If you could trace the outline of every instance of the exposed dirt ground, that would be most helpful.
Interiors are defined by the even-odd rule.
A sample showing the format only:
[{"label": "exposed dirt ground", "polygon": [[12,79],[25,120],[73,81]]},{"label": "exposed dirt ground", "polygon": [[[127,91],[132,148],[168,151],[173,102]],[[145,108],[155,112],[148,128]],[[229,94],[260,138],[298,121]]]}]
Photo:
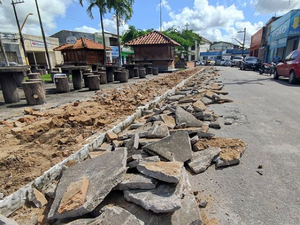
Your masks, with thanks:
[{"label": "exposed dirt ground", "polygon": [[57,108],[44,111],[35,111],[29,108],[24,109],[28,115],[13,121],[0,121],[0,191],[6,196],[12,193],[29,182],[33,180],[51,167],[78,150],[85,140],[96,132],[107,130],[126,118],[134,112],[136,108],[152,100],[177,84],[184,79],[201,69],[200,67],[174,73],[165,77],[154,79],[150,81],[145,81],[135,84],[125,85],[113,90],[99,91],[92,99],[79,102],[74,102]]}]

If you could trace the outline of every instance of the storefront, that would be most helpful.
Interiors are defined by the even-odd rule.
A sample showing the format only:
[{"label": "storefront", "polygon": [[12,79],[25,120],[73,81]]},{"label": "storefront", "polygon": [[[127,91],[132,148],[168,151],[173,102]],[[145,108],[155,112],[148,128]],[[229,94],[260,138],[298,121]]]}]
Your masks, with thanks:
[{"label": "storefront", "polygon": [[297,10],[293,10],[283,16],[271,24],[271,30],[270,34],[268,38],[268,62],[271,62],[274,58],[276,54],[283,60],[290,52],[299,48],[300,21],[300,11],[298,8]]},{"label": "storefront", "polygon": [[264,27],[258,31],[251,37],[250,52],[249,56],[254,56],[262,60],[263,60],[263,57],[261,53],[262,48],[261,48],[263,44],[263,39]]}]

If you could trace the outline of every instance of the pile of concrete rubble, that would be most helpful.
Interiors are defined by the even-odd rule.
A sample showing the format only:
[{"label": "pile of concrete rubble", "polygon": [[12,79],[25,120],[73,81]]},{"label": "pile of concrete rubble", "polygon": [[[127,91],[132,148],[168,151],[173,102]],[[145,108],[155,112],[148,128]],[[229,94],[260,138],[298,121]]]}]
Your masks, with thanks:
[{"label": "pile of concrete rubble", "polygon": [[78,225],[85,224],[115,224],[122,225],[147,224],[152,225],[157,224],[198,225],[202,224],[199,208],[199,204],[196,200],[190,185],[188,174],[204,172],[211,164],[215,163],[216,167],[220,167],[238,164],[246,145],[242,145],[242,148],[228,148],[228,146],[212,147],[208,145],[203,145],[204,140],[210,140],[215,138],[213,133],[208,133],[209,128],[220,129],[219,116],[207,109],[207,105],[217,103],[232,102],[226,97],[227,91],[222,91],[223,83],[218,81],[215,74],[205,74],[197,77],[181,89],[151,110],[145,111],[143,116],[121,133],[106,133],[106,140],[101,146],[90,153],[90,158],[81,163],[72,163],[68,164],[60,179],[42,190],[33,189],[29,191],[27,201],[40,208],[49,203],[49,198],[52,203],[47,216],[41,223]]}]

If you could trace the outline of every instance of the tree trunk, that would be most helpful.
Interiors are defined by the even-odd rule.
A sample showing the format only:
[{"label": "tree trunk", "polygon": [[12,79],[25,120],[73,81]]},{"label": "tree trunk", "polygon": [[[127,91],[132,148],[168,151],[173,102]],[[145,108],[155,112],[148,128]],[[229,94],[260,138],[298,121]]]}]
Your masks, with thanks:
[{"label": "tree trunk", "polygon": [[91,73],[84,73],[83,75],[84,83],[84,87],[89,87],[88,81],[87,77],[95,74]]},{"label": "tree trunk", "polygon": [[20,101],[19,95],[18,92],[17,85],[14,79],[13,74],[14,73],[9,73],[11,74],[4,74],[0,75],[0,80],[3,96],[6,104],[7,103],[15,103]]},{"label": "tree trunk", "polygon": [[22,82],[23,82],[26,75],[26,72],[15,72],[13,76],[14,76],[15,81],[17,85],[17,87],[22,87]]},{"label": "tree trunk", "polygon": [[158,68],[157,67],[153,67],[152,70],[153,75],[158,75]]},{"label": "tree trunk", "polygon": [[103,21],[103,17],[101,9],[101,6],[97,6],[99,7],[100,18],[101,22],[102,36],[103,40],[104,52],[104,65],[107,65],[106,52],[106,46],[105,39],[104,28]]},{"label": "tree trunk", "polygon": [[139,78],[145,78],[146,77],[146,73],[145,70],[147,69],[143,68],[139,68]]},{"label": "tree trunk", "polygon": [[23,82],[22,85],[25,95],[27,102],[30,105],[40,105],[45,103],[46,101],[45,91],[41,82]]},{"label": "tree trunk", "polygon": [[117,30],[118,44],[119,58],[119,66],[121,66],[121,46],[120,41],[119,26],[119,16],[117,12],[116,14],[117,26]]},{"label": "tree trunk", "polygon": [[90,75],[88,76],[87,76],[89,87],[89,89],[90,91],[95,90],[100,90],[100,79],[98,75]]},{"label": "tree trunk", "polygon": [[27,75],[29,79],[41,79],[41,77],[40,73],[30,73]]},{"label": "tree trunk", "polygon": [[107,76],[105,71],[101,72],[99,72],[100,78],[100,84],[107,84]]},{"label": "tree trunk", "polygon": [[82,89],[82,74],[80,73],[83,73],[79,70],[72,70],[72,78],[74,90],[78,90]]},{"label": "tree trunk", "polygon": [[134,77],[139,77],[139,68],[137,67],[135,67],[133,68],[134,72]]},{"label": "tree trunk", "polygon": [[59,77],[55,77],[55,82],[57,93],[65,93],[70,92],[69,84],[68,82],[68,78],[65,76],[57,76]]},{"label": "tree trunk", "polygon": [[128,82],[128,71],[122,71],[120,74],[119,81],[120,79],[120,83],[124,83]]}]

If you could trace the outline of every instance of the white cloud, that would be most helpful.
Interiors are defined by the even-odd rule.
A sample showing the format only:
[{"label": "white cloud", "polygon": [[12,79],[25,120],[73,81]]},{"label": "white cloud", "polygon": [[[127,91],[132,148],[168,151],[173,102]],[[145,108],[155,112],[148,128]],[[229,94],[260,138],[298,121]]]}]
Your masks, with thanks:
[{"label": "white cloud", "polygon": [[[75,0],[63,0],[65,1],[57,0],[53,0],[51,1],[39,1],[39,7],[43,23],[43,28],[44,26],[45,33],[49,34],[55,30],[56,26],[55,18],[59,17],[65,17],[66,9],[74,2],[79,3]],[[16,9],[21,25],[24,20],[26,16],[30,12],[35,15],[29,16],[25,26],[22,32],[35,35],[41,35],[40,27],[35,4],[35,1],[27,1],[24,3],[16,5]],[[2,2],[0,10],[0,32],[12,32],[16,33],[18,32],[13,10],[11,3],[12,2],[7,0]]]},{"label": "white cloud", "polygon": [[[162,8],[164,8],[168,11],[171,11],[171,8],[167,0],[162,0],[161,3]],[[160,9],[160,3],[159,3],[156,8],[157,11],[161,10]]]},{"label": "white cloud", "polygon": [[[104,30],[107,32],[114,33],[112,34],[117,34],[116,20],[114,19],[104,19],[103,22],[104,26]],[[97,28],[85,26],[74,28],[75,32],[76,31],[91,33],[102,32],[101,28],[99,23],[99,27],[97,30]],[[121,36],[123,32],[129,29],[129,28],[128,24],[122,24],[119,29],[120,29],[120,34]]]}]

